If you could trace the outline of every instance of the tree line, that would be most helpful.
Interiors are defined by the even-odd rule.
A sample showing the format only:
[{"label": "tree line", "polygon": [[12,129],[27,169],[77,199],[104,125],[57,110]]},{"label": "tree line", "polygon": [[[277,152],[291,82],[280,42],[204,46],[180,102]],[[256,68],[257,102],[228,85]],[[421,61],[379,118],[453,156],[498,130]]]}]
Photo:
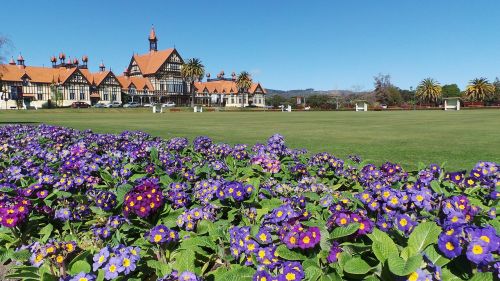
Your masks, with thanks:
[{"label": "tree line", "polygon": [[[430,78],[423,79],[416,88],[402,89],[394,85],[391,81],[390,75],[384,74],[380,74],[374,77],[374,87],[373,91],[368,92],[345,94],[336,94],[335,92],[325,95],[311,95],[306,97],[306,105],[314,108],[323,109],[340,109],[346,107],[353,107],[355,100],[365,100],[376,107],[385,105],[399,107],[410,107],[418,105],[429,106],[437,106],[443,103],[443,98],[458,97],[464,102],[477,102],[487,105],[500,105],[500,80],[498,77],[492,82],[485,78],[478,78],[471,80],[465,89],[461,90],[457,84],[448,84],[442,85],[434,79]],[[295,97],[287,97],[279,95],[269,95],[266,100],[266,104],[272,106],[276,107],[280,105],[291,105],[294,107],[302,107],[303,105],[297,105],[297,101]]]}]

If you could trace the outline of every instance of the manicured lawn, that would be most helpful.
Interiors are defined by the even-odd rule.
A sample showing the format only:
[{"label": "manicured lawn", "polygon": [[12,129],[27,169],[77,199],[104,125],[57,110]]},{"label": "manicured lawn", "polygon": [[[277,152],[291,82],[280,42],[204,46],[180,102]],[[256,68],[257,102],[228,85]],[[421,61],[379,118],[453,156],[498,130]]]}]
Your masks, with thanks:
[{"label": "manicured lawn", "polygon": [[190,138],[200,135],[211,136],[216,142],[241,143],[265,142],[271,134],[279,133],[285,136],[289,147],[306,148],[313,152],[328,151],[341,158],[353,153],[378,164],[388,161],[400,163],[407,169],[415,168],[419,162],[430,163],[445,163],[449,169],[469,169],[479,160],[500,161],[500,110],[476,110],[455,112],[433,111],[363,112],[294,112],[290,113],[272,112],[208,112],[202,113],[182,112],[154,114],[145,109],[62,109],[60,110],[14,111],[0,111],[0,124],[23,122],[45,123],[82,129],[91,129],[97,132],[117,133],[126,130],[143,130],[153,135],[168,138],[175,136],[184,136]]}]

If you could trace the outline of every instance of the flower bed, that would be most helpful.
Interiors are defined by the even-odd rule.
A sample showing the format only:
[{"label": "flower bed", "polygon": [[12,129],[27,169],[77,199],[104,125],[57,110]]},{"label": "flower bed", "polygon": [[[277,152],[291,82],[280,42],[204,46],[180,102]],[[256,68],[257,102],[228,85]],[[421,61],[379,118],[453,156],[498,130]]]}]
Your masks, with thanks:
[{"label": "flower bed", "polygon": [[471,171],[447,172],[439,165],[421,166],[418,171],[406,172],[398,164],[386,163],[379,167],[363,162],[356,155],[343,160],[328,153],[309,155],[303,150],[288,149],[281,135],[270,136],[266,144],[242,145],[215,144],[209,137],[197,137],[191,145],[186,138],[159,139],[140,132],[124,132],[120,135],[100,134],[44,125],[37,126],[11,125],[0,128],[0,256],[2,263],[11,265],[11,278],[26,280],[369,280],[495,280],[499,278],[500,223],[496,213],[500,196],[500,165],[492,162],[479,162]]}]

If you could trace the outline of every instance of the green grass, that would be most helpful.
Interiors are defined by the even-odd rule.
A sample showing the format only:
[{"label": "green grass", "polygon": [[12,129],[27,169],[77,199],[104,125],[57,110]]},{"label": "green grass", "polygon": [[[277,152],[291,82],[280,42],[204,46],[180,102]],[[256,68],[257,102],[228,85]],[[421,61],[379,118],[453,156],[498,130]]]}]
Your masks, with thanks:
[{"label": "green grass", "polygon": [[118,133],[124,130],[141,130],[156,136],[168,138],[175,136],[182,136],[190,138],[200,135],[206,135],[218,142],[239,143],[249,143],[264,142],[271,134],[278,133],[285,135],[288,147],[305,148],[312,152],[326,151],[342,158],[352,153],[379,164],[388,161],[400,163],[407,169],[415,169],[419,162],[427,163],[445,163],[449,169],[469,169],[479,160],[495,161],[500,162],[500,110],[474,110],[454,112],[434,111],[352,112],[212,112],[198,113],[186,112],[154,114],[145,109],[64,109],[59,110],[15,111],[0,111],[0,124],[23,122],[45,123],[82,129],[89,128],[96,132]]}]

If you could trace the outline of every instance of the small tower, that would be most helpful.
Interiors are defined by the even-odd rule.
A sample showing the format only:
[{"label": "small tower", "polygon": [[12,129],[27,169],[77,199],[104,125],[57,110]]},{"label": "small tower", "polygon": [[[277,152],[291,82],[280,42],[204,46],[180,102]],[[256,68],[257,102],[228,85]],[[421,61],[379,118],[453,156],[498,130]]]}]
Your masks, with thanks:
[{"label": "small tower", "polygon": [[105,66],[102,61],[101,64],[100,63],[99,68],[100,72],[104,72],[105,70]]},{"label": "small tower", "polygon": [[23,67],[25,66],[25,62],[23,57],[20,53],[17,59],[17,63],[19,66],[23,66]]},{"label": "small tower", "polygon": [[157,51],[157,42],[158,40],[155,33],[154,26],[152,26],[148,40],[149,40],[150,47],[150,51]]},{"label": "small tower", "polygon": [[55,56],[52,56],[50,60],[52,64],[52,67],[55,68],[56,66],[57,60]]},{"label": "small tower", "polygon": [[86,70],[88,61],[88,56],[84,55],[82,58],[82,64],[81,68],[85,68]]},{"label": "small tower", "polygon": [[62,51],[59,55],[60,63],[63,64],[65,63],[65,59],[66,57],[64,53]]},{"label": "small tower", "polygon": [[12,56],[9,62],[9,65],[15,65],[16,64],[13,57]]}]

